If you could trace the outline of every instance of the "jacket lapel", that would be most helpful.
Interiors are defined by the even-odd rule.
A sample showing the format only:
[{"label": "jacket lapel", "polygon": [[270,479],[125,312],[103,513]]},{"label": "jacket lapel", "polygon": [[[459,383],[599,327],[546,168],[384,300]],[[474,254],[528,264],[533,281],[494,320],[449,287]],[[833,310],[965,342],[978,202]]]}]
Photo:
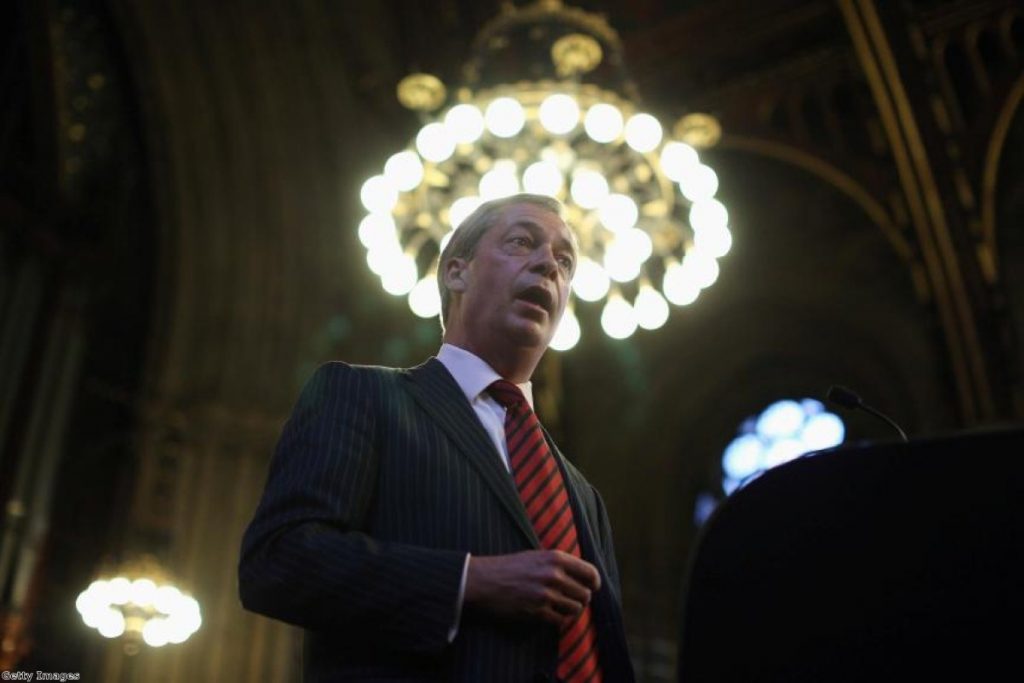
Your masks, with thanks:
[{"label": "jacket lapel", "polygon": [[530,523],[513,481],[489,437],[480,423],[479,419],[454,379],[442,363],[434,357],[425,363],[406,372],[407,387],[421,408],[428,413],[447,434],[462,455],[466,457],[477,470],[484,481],[506,509],[533,548],[540,548],[539,541]]},{"label": "jacket lapel", "polygon": [[628,647],[623,637],[624,631],[620,606],[621,596],[613,595],[603,554],[599,551],[594,536],[596,526],[591,518],[583,494],[577,486],[577,481],[568,472],[565,458],[546,430],[543,430],[546,440],[559,465],[569,496],[583,558],[595,565],[600,573],[603,585],[609,589],[599,591],[594,597],[593,605],[596,626],[599,630],[601,663],[605,679],[629,683],[635,680],[629,658]]},{"label": "jacket lapel", "polygon": [[557,462],[568,493],[581,548],[588,551],[584,558],[597,566],[602,577],[606,581],[607,573],[603,558],[598,551],[592,532],[594,527],[588,510],[581,492],[578,488],[576,480],[569,473],[566,467],[566,460],[546,429],[541,427],[548,445]]}]

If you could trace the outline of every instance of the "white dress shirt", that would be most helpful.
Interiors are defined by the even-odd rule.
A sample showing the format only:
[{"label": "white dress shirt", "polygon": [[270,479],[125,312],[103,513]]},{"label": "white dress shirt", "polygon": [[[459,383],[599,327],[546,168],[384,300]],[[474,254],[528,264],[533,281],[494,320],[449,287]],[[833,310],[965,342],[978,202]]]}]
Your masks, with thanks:
[{"label": "white dress shirt", "polygon": [[[451,374],[466,397],[494,445],[506,468],[510,471],[507,442],[505,436],[504,423],[506,410],[485,391],[493,382],[503,378],[483,360],[474,354],[459,347],[445,343],[440,348],[437,358]],[[448,643],[452,642],[458,631],[466,585],[470,555],[467,553],[457,600],[455,622],[448,634]],[[532,383],[517,384],[529,405],[533,407]]]},{"label": "white dress shirt", "polygon": [[[506,468],[510,471],[509,458],[504,426],[506,409],[485,391],[494,382],[503,378],[484,361],[474,354],[459,347],[449,344],[443,344],[437,355],[438,359],[452,375],[477,415],[482,425],[501,456]],[[532,382],[528,382],[516,385],[522,392],[529,405],[533,408]]]}]

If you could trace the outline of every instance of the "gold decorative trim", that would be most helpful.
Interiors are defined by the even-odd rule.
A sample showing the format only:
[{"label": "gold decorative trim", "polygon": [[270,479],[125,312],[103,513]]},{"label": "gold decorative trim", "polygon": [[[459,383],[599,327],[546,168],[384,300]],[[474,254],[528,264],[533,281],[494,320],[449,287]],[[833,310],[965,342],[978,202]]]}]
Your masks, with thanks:
[{"label": "gold decorative trim", "polygon": [[990,416],[993,410],[991,390],[972,309],[968,299],[956,251],[953,246],[939,192],[929,164],[929,159],[884,30],[872,0],[840,0],[839,5],[859,59],[873,93],[918,237],[925,266],[933,283],[936,305],[945,334],[964,418],[969,423]]},{"label": "gold decorative trim", "polygon": [[998,175],[1002,152],[1013,120],[1024,98],[1024,75],[1021,75],[1012,85],[1005,101],[995,121],[992,134],[987,147],[984,162],[981,189],[981,203],[982,241],[992,256],[994,272],[998,275],[998,247],[996,239],[996,193],[998,182]]},{"label": "gold decorative trim", "polygon": [[551,57],[559,77],[569,77],[589,72],[598,66],[601,62],[603,55],[599,42],[590,36],[578,33],[572,33],[558,39],[551,48]]},{"label": "gold decorative trim", "polygon": [[619,35],[608,23],[604,16],[577,8],[565,6],[560,0],[537,0],[531,4],[519,8],[509,3],[503,4],[500,14],[482,27],[474,40],[473,47],[475,51],[487,45],[492,38],[518,26],[552,19],[556,19],[567,25],[575,27],[596,37],[617,53],[621,53],[622,47]]},{"label": "gold decorative trim", "polygon": [[721,148],[746,152],[759,155],[786,163],[804,170],[838,190],[861,208],[868,217],[883,233],[885,237],[899,257],[907,263],[912,265],[916,262],[911,247],[881,202],[874,198],[864,186],[842,170],[813,154],[784,143],[765,139],[728,134],[722,137]]},{"label": "gold decorative trim", "polygon": [[720,123],[714,116],[704,113],[690,113],[678,119],[673,128],[674,137],[698,149],[707,149],[715,146],[722,137],[722,131]]},{"label": "gold decorative trim", "polygon": [[414,111],[430,112],[439,108],[446,98],[447,93],[444,84],[437,77],[427,73],[413,73],[402,79],[397,85],[396,94],[400,103],[407,108]]}]

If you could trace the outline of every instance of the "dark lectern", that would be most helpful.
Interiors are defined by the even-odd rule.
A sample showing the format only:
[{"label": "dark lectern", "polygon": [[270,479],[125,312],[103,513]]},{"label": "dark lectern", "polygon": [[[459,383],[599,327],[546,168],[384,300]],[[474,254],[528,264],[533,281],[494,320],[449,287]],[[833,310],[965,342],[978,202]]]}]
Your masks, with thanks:
[{"label": "dark lectern", "polygon": [[767,472],[730,496],[706,523],[691,563],[685,594],[679,656],[679,679],[685,683],[781,681],[839,681],[1024,680],[1024,430],[1012,429],[866,447],[846,447],[807,456]]}]

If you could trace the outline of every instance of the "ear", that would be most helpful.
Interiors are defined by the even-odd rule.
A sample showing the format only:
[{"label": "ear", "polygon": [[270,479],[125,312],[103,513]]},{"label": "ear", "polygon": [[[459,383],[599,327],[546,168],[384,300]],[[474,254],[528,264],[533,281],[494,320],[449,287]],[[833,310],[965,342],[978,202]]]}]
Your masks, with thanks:
[{"label": "ear", "polygon": [[468,260],[456,257],[448,260],[445,265],[444,276],[444,281],[446,286],[450,291],[461,293],[465,291],[468,284]]}]

